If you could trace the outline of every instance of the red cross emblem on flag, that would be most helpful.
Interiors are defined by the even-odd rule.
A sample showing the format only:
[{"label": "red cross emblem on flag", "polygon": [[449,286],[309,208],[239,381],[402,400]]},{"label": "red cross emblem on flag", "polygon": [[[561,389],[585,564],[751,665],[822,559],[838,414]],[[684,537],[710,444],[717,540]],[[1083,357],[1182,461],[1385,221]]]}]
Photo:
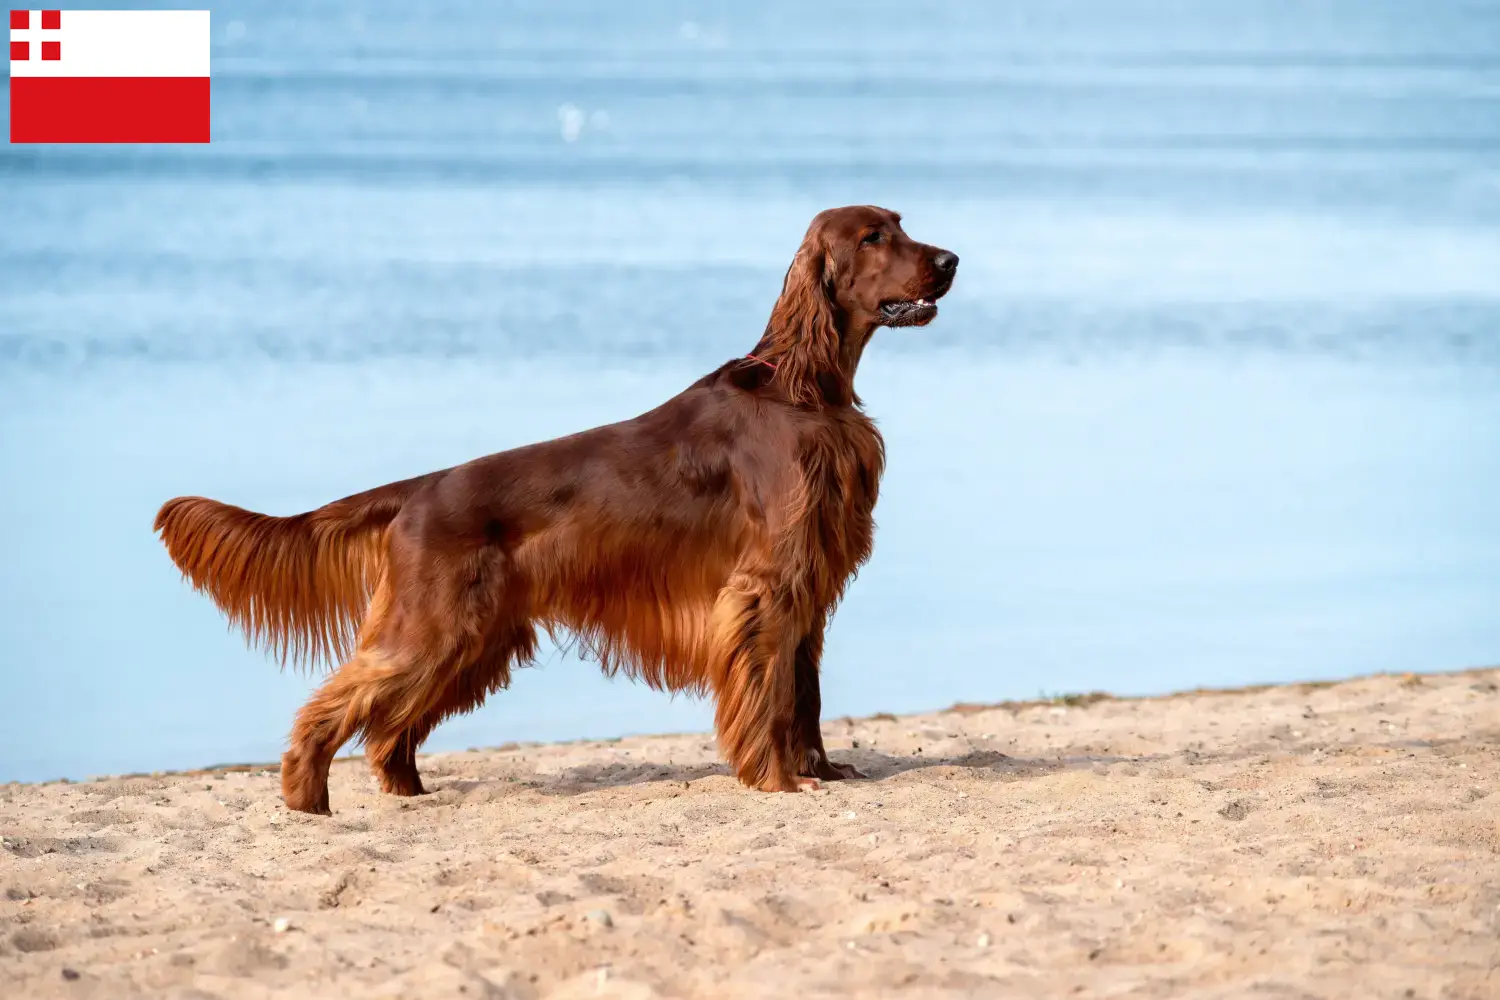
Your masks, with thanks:
[{"label": "red cross emblem on flag", "polygon": [[210,140],[210,11],[108,11],[10,10],[10,141],[14,143],[198,143]]}]

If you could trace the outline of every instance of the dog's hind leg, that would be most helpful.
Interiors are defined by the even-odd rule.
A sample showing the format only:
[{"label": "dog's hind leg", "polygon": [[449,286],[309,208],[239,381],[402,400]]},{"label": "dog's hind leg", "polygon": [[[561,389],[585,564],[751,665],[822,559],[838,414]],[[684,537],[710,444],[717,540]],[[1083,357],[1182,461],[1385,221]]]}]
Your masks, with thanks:
[{"label": "dog's hind leg", "polygon": [[[476,643],[464,643],[461,629],[444,636],[441,630],[421,627],[420,615],[392,615],[392,589],[387,578],[377,587],[355,656],[335,672],[299,711],[282,762],[283,799],[290,810],[329,815],[328,772],[336,752],[350,739],[363,736],[379,758],[399,758],[415,751],[397,747],[401,735],[424,717],[445,688],[447,680],[470,660]],[[407,623],[404,635],[398,623]]]},{"label": "dog's hind leg", "polygon": [[434,718],[430,726],[420,724],[402,733],[386,758],[377,758],[372,750],[367,748],[367,757],[384,793],[401,796],[417,796],[426,794],[415,762],[416,752],[438,721]]},{"label": "dog's hind leg", "polygon": [[415,723],[392,737],[374,733],[367,738],[367,759],[384,792],[401,796],[422,795],[424,790],[415,760],[416,752],[437,725],[447,718],[470,711],[482,705],[489,694],[508,686],[513,666],[531,660],[536,648],[535,631],[528,625],[497,631],[476,660],[456,673],[433,704]]},{"label": "dog's hind leg", "polygon": [[374,695],[399,668],[372,650],[362,650],[331,676],[298,713],[281,767],[283,798],[288,808],[296,811],[329,815],[328,772],[334,757],[343,744],[367,728]]},{"label": "dog's hind leg", "polygon": [[330,814],[327,783],[329,768],[338,749],[351,738],[363,737],[372,761],[393,761],[399,779],[416,780],[414,760],[408,774],[399,764],[415,752],[415,740],[405,739],[408,730],[424,738],[432,726],[422,724],[438,704],[449,678],[461,672],[468,655],[462,646],[452,645],[445,649],[387,652],[377,647],[364,648],[330,678],[298,713],[282,765],[283,798],[290,809],[324,815]]}]

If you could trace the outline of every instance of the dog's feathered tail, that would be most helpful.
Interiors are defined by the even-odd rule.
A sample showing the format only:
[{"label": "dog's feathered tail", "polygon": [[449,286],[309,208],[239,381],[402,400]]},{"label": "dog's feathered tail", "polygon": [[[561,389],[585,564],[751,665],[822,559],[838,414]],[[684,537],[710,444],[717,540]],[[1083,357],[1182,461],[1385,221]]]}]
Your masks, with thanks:
[{"label": "dog's feathered tail", "polygon": [[202,497],[178,497],[164,504],[153,522],[172,559],[195,588],[207,594],[253,646],[267,650],[283,663],[339,663],[351,655],[355,637],[383,566],[385,529],[409,498],[437,473],[379,487],[331,503],[311,512],[285,517],[261,514]]}]

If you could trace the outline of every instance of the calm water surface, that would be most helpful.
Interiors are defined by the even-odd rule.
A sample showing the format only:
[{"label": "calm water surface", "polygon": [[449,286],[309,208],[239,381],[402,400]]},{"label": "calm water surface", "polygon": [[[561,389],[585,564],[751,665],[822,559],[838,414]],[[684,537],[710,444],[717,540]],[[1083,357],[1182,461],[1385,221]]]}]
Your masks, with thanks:
[{"label": "calm water surface", "polygon": [[[1049,4],[755,4],[226,4],[214,6],[214,141],[210,147],[0,147],[0,781],[272,759],[312,679],[282,673],[228,632],[209,602],[186,589],[148,529],[162,499],[192,492],[275,513],[294,513],[376,484],[643,411],[755,342],[808,217],[830,204],[877,202],[903,211],[910,233],[962,254],[959,280],[934,327],[879,333],[857,382],[890,447],[876,553],[835,620],[825,658],[825,710],[830,716],[1100,688],[1123,693],[1396,670],[1434,670],[1500,662],[1500,6],[1369,2],[1194,4],[1092,0]],[[482,710],[440,728],[430,748],[709,727],[707,706],[646,691],[555,651]]]}]

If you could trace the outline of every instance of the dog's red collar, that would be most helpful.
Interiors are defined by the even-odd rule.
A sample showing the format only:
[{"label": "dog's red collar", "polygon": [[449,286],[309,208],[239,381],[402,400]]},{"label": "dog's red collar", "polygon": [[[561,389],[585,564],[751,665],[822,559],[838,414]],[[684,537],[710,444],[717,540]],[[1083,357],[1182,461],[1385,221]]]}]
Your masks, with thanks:
[{"label": "dog's red collar", "polygon": [[776,362],[769,361],[759,357],[751,353],[747,353],[746,358],[760,363],[770,367],[773,371],[777,369],[778,366]]}]

